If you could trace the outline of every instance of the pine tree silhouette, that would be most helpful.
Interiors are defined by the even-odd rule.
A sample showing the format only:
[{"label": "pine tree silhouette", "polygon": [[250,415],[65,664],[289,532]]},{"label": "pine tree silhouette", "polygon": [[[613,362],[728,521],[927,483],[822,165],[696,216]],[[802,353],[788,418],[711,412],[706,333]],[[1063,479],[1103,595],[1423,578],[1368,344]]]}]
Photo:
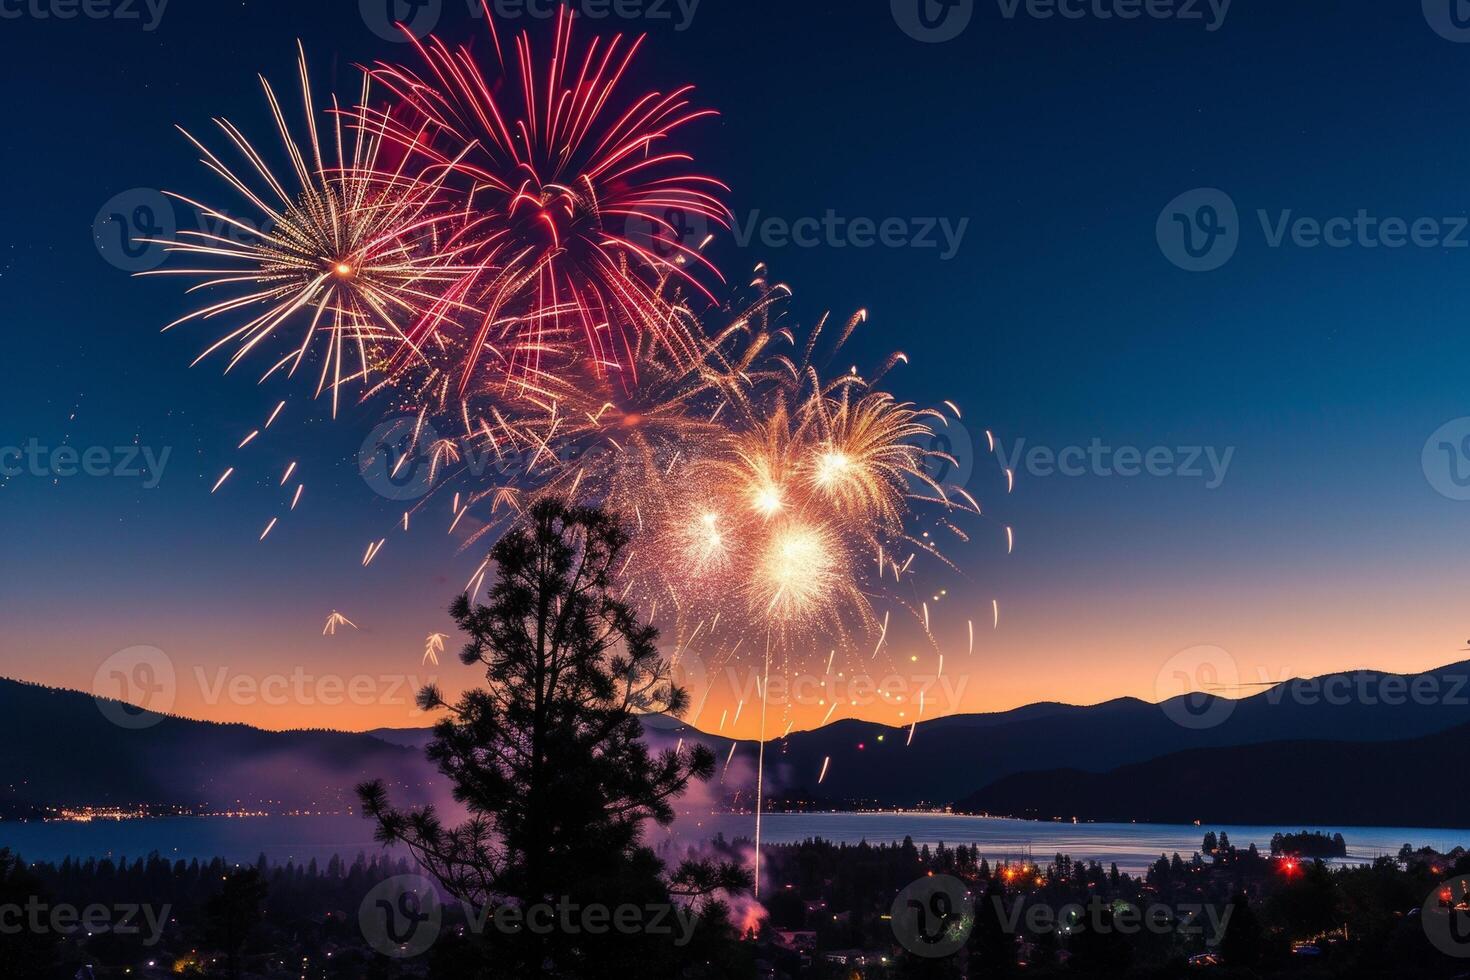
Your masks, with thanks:
[{"label": "pine tree silhouette", "polygon": [[358,787],[366,815],[378,822],[377,839],[406,845],[449,894],[487,914],[483,976],[615,976],[680,963],[676,936],[617,928],[598,936],[558,923],[548,932],[497,927],[495,910],[527,912],[537,906],[667,907],[676,900],[711,922],[725,923],[724,910],[712,908],[713,895],[743,891],[750,885],[750,874],[730,863],[687,860],[671,874],[641,838],[647,820],[666,827],[674,819],[673,802],[695,780],[709,780],[716,761],[702,744],[653,754],[644,742],[640,714],[659,711],[679,717],[687,708],[689,695],[671,682],[667,664],[656,647],[657,633],[609,588],[629,538],[615,518],[600,510],[571,508],[553,499],[536,504],[525,527],[506,535],[491,553],[498,575],[484,606],[459,597],[450,611],[468,638],[460,660],[485,667],[487,685],[468,691],[451,707],[432,685],[420,693],[419,704],[427,711],[446,710],[427,751],[470,814],[462,826],[446,827],[432,806],[404,811],[391,808],[381,781]]}]

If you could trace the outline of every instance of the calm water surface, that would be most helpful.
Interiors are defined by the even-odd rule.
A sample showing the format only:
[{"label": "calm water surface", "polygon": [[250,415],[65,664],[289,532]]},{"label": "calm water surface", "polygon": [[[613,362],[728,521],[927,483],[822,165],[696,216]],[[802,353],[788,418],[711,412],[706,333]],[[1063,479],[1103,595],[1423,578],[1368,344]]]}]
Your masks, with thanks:
[{"label": "calm water surface", "polygon": [[[1029,857],[1046,862],[1058,853],[1118,866],[1125,871],[1139,872],[1162,853],[1189,856],[1198,849],[1205,829],[1225,831],[1237,847],[1253,843],[1266,852],[1272,833],[1302,830],[1298,827],[1202,827],[1147,824],[1064,824],[936,814],[889,813],[771,814],[763,817],[763,839],[776,844],[818,837],[833,841],[887,843],[911,836],[916,844],[976,845],[988,860]],[[67,856],[136,858],[154,851],[171,858],[222,858],[248,863],[263,853],[273,862],[318,860],[321,864],[337,854],[350,861],[360,852],[370,855],[382,849],[372,838],[372,824],[358,816],[340,815],[299,817],[186,817],[80,823],[0,822],[0,847],[8,847],[30,860],[58,861]],[[1456,846],[1470,846],[1470,830],[1314,826],[1308,829],[1344,834],[1351,862],[1366,862],[1384,854],[1394,855],[1404,843],[1447,851]],[[672,830],[654,830],[649,840],[695,843],[721,832],[728,838],[753,836],[754,818],[745,814],[683,815]]]}]

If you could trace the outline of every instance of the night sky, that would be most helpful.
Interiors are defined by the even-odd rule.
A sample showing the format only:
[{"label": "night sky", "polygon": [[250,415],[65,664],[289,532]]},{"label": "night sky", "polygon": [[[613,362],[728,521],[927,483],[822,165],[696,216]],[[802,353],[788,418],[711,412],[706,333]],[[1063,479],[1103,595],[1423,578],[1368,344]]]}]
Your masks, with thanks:
[{"label": "night sky", "polygon": [[[851,359],[871,364],[900,348],[913,360],[892,379],[903,398],[959,404],[975,443],[970,489],[987,508],[936,611],[937,631],[966,687],[952,710],[993,710],[1044,699],[1091,703],[1126,694],[1154,699],[1158,673],[1176,652],[1207,643],[1229,651],[1244,682],[1361,666],[1412,671],[1463,657],[1470,503],[1454,499],[1457,472],[1428,440],[1443,424],[1470,414],[1470,197],[1470,45],[1441,36],[1416,3],[1237,0],[1221,24],[1203,1],[1200,20],[1160,19],[1038,18],[994,0],[977,1],[968,29],[945,44],[915,41],[884,1],[702,0],[685,30],[674,1],[655,6],[671,18],[583,23],[579,31],[649,32],[635,84],[666,88],[689,81],[721,117],[690,131],[700,166],[730,183],[737,220],[836,216],[965,229],[957,247],[832,247],[721,239],[712,252],[734,285],[762,261],[795,290],[795,319],[870,310]],[[0,477],[0,674],[86,690],[110,653],[140,644],[165,650],[179,673],[177,712],[268,727],[415,725],[407,704],[244,704],[209,692],[221,675],[281,672],[416,676],[425,633],[451,630],[445,607],[479,562],[426,518],[424,533],[392,535],[402,506],[374,494],[357,473],[357,451],[383,406],[351,404],[337,421],[298,384],[257,385],[258,368],[189,363],[213,338],[208,328],[158,329],[190,308],[179,281],[133,278],[107,261],[92,228],[104,203],[134,188],[160,188],[235,206],[174,126],[203,131],[221,114],[275,149],[257,71],[292,91],[296,38],[304,42],[318,90],[356,94],[356,64],[412,54],[370,30],[356,0],[171,0],[154,29],[142,0],[137,19],[40,18],[55,2],[0,0],[4,235],[0,255],[6,369],[0,393],[0,446],[167,448],[162,477]],[[1230,464],[1218,481],[1201,454],[1202,476],[1061,476],[1022,461],[1010,496],[983,434],[989,428],[1002,448],[1162,447],[1180,467],[1202,446]],[[1166,204],[1199,187],[1220,189],[1238,209],[1238,251],[1213,272],[1182,270]],[[1418,220],[1422,243],[1389,248],[1375,231],[1312,247],[1310,228],[1271,245],[1281,220],[1355,218]],[[278,477],[295,460],[307,488],[301,505],[262,544],[260,530],[285,509]],[[483,33],[461,0],[444,0],[438,32],[451,42]],[[243,453],[234,447],[289,395],[281,422]],[[322,620],[338,608],[364,628],[324,639]],[[439,673],[451,689],[478,679],[447,657]],[[973,659],[963,657],[966,618],[983,625]],[[359,563],[368,541],[390,538],[370,569]],[[209,488],[229,465],[240,470],[217,496]],[[1003,525],[1016,528],[1016,554],[1006,559]],[[1000,599],[1001,628],[989,630],[992,597]]]}]

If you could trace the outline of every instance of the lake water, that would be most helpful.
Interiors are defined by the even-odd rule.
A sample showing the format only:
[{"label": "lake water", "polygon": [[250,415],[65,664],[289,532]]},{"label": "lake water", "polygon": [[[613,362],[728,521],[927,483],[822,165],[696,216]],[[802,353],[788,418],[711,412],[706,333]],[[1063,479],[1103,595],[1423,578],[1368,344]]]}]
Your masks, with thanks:
[{"label": "lake water", "polygon": [[[988,860],[1029,857],[1045,862],[1060,852],[1138,873],[1164,853],[1178,852],[1187,859],[1199,847],[1205,829],[1227,832],[1233,844],[1242,848],[1253,842],[1266,853],[1272,833],[1299,831],[1303,827],[1202,827],[1147,824],[1065,824],[937,814],[889,813],[840,813],[832,814],[767,814],[763,819],[763,840],[772,843],[788,843],[814,837],[840,842],[887,843],[911,836],[916,844],[976,845]],[[235,862],[253,862],[262,852],[273,862],[317,860],[323,864],[335,853],[350,861],[360,852],[371,854],[378,850],[369,821],[353,815],[330,816],[187,817],[87,822],[0,822],[0,844],[30,860],[58,861],[65,857],[141,857],[154,851],[174,859],[222,857]],[[1395,855],[1404,843],[1447,851],[1457,846],[1470,846],[1470,830],[1314,826],[1307,829],[1344,834],[1351,862],[1368,862],[1381,855]],[[671,839],[692,844],[721,832],[728,838],[753,837],[755,819],[747,814],[684,814],[671,830],[653,829],[651,843]]]}]

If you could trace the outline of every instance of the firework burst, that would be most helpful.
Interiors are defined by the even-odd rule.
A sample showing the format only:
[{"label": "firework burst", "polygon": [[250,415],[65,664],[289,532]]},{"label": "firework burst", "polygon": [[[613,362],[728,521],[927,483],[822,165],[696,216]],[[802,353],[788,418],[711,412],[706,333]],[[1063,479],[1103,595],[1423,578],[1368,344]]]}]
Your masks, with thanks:
[{"label": "firework burst", "polygon": [[[194,362],[233,346],[227,370],[284,332],[300,333],[264,376],[283,370],[292,375],[319,348],[321,364],[316,393],[331,390],[335,415],[344,383],[368,378],[383,365],[386,350],[400,349],[410,335],[429,338],[452,316],[469,310],[460,297],[484,268],[459,261],[470,246],[448,243],[460,218],[439,206],[442,180],[407,174],[403,159],[395,169],[384,168],[384,136],[353,122],[333,97],[326,140],[320,128],[304,52],[298,45],[301,94],[307,137],[299,142],[271,85],[263,76],[261,82],[290,164],[292,179],[282,180],[241,130],[223,118],[214,122],[249,166],[238,172],[186,130],[180,130],[203,155],[202,162],[240,194],[253,212],[249,221],[176,193],[170,195],[196,209],[203,218],[200,231],[181,231],[166,250],[200,260],[200,267],[162,269],[140,274],[198,278],[188,292],[228,289],[233,293],[170,322],[166,330],[191,321],[230,320],[230,326]],[[370,78],[365,73],[360,102],[365,105],[370,95]]]},{"label": "firework burst", "polygon": [[[642,42],[595,39],[578,55],[572,43],[572,14],[560,9],[549,64],[539,63],[529,34],[516,37],[510,66],[488,9],[494,64],[484,63],[467,47],[450,48],[438,39],[413,40],[423,64],[419,70],[380,62],[371,72],[395,97],[394,105],[365,112],[364,127],[385,133],[456,195],[467,219],[457,241],[473,241],[476,260],[488,271],[475,283],[475,303],[483,312],[466,325],[454,348],[454,394],[463,399],[484,384],[483,371],[540,389],[548,372],[558,372],[573,357],[594,377],[615,376],[626,389],[638,384],[639,348],[650,341],[666,356],[688,364],[698,357],[701,346],[665,298],[670,280],[704,292],[696,267],[718,276],[695,244],[684,242],[670,219],[681,214],[702,222],[728,223],[721,182],[690,172],[691,156],[664,146],[680,129],[713,113],[691,107],[688,87],[624,99],[620,85]],[[405,336],[398,358],[409,358],[426,343],[434,325],[422,324]]]},{"label": "firework burst", "polygon": [[[620,573],[623,588],[683,646],[692,635],[728,651],[757,624],[772,636],[783,656],[819,634],[855,649],[881,630],[874,605],[907,577],[917,554],[943,559],[934,543],[905,529],[915,507],[932,505],[941,513],[979,510],[969,496],[942,488],[928,474],[948,458],[927,448],[945,417],[900,401],[853,371],[826,380],[815,356],[824,324],[811,331],[803,353],[793,354],[795,335],[778,324],[787,289],[757,280],[757,296],[727,328],[709,337],[695,362],[677,364],[643,351],[638,388],[626,393],[611,384],[566,390],[553,412],[517,431],[537,433],[526,465],[504,481],[472,493],[469,507],[487,502],[494,516],[469,542],[498,534],[534,497],[555,495],[621,513],[632,534],[630,557]],[[864,318],[861,313],[848,322],[828,360]]]}]

